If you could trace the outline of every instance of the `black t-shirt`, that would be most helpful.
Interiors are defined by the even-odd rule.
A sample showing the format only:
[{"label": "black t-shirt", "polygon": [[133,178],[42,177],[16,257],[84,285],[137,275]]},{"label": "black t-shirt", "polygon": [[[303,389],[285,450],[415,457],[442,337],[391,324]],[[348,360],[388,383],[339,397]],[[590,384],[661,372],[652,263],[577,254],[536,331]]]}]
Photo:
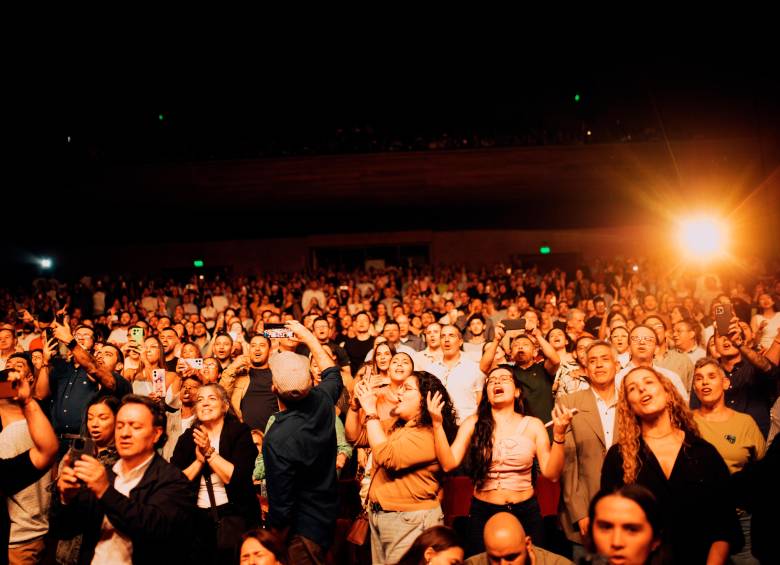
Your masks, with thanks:
[{"label": "black t-shirt", "polygon": [[[328,345],[337,359],[338,366],[342,367],[350,365],[350,359],[346,351],[335,342],[330,340],[326,345]],[[308,357],[310,353],[309,347],[302,343],[297,346],[295,353]]]},{"label": "black t-shirt", "polygon": [[243,421],[252,429],[257,429],[264,431],[270,416],[279,410],[277,399],[271,389],[272,381],[272,370],[267,369],[250,369],[249,373],[250,381],[249,386],[240,404]]},{"label": "black t-shirt", "polygon": [[526,414],[540,419],[544,422],[551,420],[551,413],[554,406],[554,402],[552,392],[552,383],[550,378],[544,367],[544,363],[539,362],[532,365],[526,370],[516,365],[512,367],[512,371],[521,384],[522,398]]},{"label": "black t-shirt", "polygon": [[176,372],[176,368],[179,357],[175,357],[169,361],[167,359],[165,362],[165,366],[167,371],[170,372]]},{"label": "black t-shirt", "polygon": [[347,338],[344,342],[344,349],[349,357],[352,374],[355,375],[357,371],[363,363],[368,354],[373,348],[375,340],[375,336],[370,336],[369,339],[361,341],[357,338]]}]

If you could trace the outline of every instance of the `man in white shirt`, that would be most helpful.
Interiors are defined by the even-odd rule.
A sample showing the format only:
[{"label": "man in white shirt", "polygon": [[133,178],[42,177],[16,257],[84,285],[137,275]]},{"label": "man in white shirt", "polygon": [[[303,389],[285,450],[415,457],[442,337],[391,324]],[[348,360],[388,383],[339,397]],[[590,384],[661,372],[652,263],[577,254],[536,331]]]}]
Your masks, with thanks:
[{"label": "man in white shirt", "polygon": [[460,331],[455,325],[447,325],[441,328],[441,338],[443,358],[441,362],[429,364],[427,371],[436,376],[442,381],[450,396],[456,411],[456,418],[458,424],[476,412],[481,399],[485,380],[485,375],[480,369],[477,362],[467,357],[461,350],[463,339]]},{"label": "man in white shirt", "polygon": [[562,495],[560,501],[561,522],[567,537],[575,544],[575,556],[584,555],[583,543],[588,527],[588,505],[600,487],[602,462],[607,451],[616,440],[616,408],[618,396],[615,384],[617,365],[615,349],[608,341],[593,341],[585,353],[586,370],[590,387],[559,398],[561,405],[567,408],[578,410],[566,435],[564,472],[562,476]]},{"label": "man in white shirt", "polygon": [[653,328],[645,325],[637,325],[631,331],[629,336],[631,356],[631,360],[627,366],[617,374],[615,380],[616,386],[619,390],[623,378],[633,369],[637,367],[648,367],[652,368],[670,380],[687,404],[689,401],[689,393],[686,389],[679,375],[671,370],[658,366],[654,361],[654,357],[658,341],[658,337]]},{"label": "man in white shirt", "polygon": [[115,440],[120,458],[110,470],[93,457],[84,454],[74,461],[69,454],[65,458],[58,484],[58,493],[52,514],[53,530],[63,535],[83,533],[82,560],[96,565],[163,564],[180,562],[183,557],[181,548],[188,544],[194,510],[194,492],[185,476],[155,452],[165,442],[165,415],[162,408],[147,397],[127,395],[116,416]]},{"label": "man in white shirt", "polygon": [[416,353],[413,358],[414,360],[415,370],[427,370],[427,366],[432,363],[436,363],[441,362],[443,354],[441,347],[441,325],[436,322],[432,322],[426,328],[424,333],[427,345],[425,349]]}]

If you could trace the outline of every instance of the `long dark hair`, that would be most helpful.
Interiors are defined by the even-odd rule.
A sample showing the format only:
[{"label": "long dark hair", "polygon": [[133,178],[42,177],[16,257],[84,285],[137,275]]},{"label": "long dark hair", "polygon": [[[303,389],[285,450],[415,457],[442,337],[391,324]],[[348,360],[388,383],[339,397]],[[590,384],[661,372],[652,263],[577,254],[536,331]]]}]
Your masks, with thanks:
[{"label": "long dark hair", "polygon": [[[421,409],[418,424],[424,427],[432,427],[432,420],[427,405],[427,395],[430,393],[432,397],[436,392],[440,392],[444,405],[442,409],[443,423],[443,427],[446,435],[449,442],[452,442],[457,434],[458,428],[456,421],[454,406],[449,394],[439,378],[431,374],[424,371],[416,371],[411,375],[416,378],[421,398]],[[402,427],[407,423],[400,419],[395,423],[394,428]]]},{"label": "long dark hair", "polygon": [[415,540],[411,546],[395,565],[424,565],[426,562],[424,553],[427,549],[431,548],[438,553],[446,550],[452,547],[463,547],[455,531],[448,527],[439,525],[431,527],[423,531]]},{"label": "long dark hair", "polygon": [[[479,489],[492,464],[493,440],[495,422],[492,412],[492,407],[488,399],[487,391],[484,391],[478,407],[477,418],[466,459],[466,468],[471,478]],[[486,382],[494,372],[501,369],[509,371],[512,376],[514,385],[521,393],[514,401],[514,411],[524,416],[525,412],[522,400],[522,389],[519,381],[511,367],[506,365],[498,365],[487,374]]]}]

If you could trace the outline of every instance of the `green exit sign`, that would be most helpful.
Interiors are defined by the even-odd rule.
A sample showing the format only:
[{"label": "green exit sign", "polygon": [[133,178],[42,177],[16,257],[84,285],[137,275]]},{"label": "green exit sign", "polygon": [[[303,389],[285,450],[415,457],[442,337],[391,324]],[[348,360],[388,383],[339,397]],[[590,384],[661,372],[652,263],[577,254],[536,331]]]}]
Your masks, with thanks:
[{"label": "green exit sign", "polygon": [[204,265],[204,264],[203,260],[194,260],[193,263],[194,267],[198,268],[202,268]]},{"label": "green exit sign", "polygon": [[551,253],[551,249],[549,246],[545,245],[544,245],[539,248],[539,250],[540,254],[545,255],[549,254]]}]

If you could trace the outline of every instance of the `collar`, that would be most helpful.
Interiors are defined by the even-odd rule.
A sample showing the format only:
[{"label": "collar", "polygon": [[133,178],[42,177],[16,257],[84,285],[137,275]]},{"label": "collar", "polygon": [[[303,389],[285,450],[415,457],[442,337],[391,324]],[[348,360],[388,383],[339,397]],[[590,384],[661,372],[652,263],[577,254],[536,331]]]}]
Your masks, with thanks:
[{"label": "collar", "polygon": [[617,405],[618,399],[618,393],[616,387],[614,393],[614,394],[610,403],[608,403],[600,396],[596,392],[591,386],[590,389],[591,390],[597,403],[602,402],[606,404],[609,409]]},{"label": "collar", "polygon": [[124,471],[124,466],[123,461],[121,458],[116,462],[112,468],[115,474],[123,480],[131,480],[142,477],[150,465],[156,453],[152,453],[152,455],[142,463],[133,469],[126,473]]}]

